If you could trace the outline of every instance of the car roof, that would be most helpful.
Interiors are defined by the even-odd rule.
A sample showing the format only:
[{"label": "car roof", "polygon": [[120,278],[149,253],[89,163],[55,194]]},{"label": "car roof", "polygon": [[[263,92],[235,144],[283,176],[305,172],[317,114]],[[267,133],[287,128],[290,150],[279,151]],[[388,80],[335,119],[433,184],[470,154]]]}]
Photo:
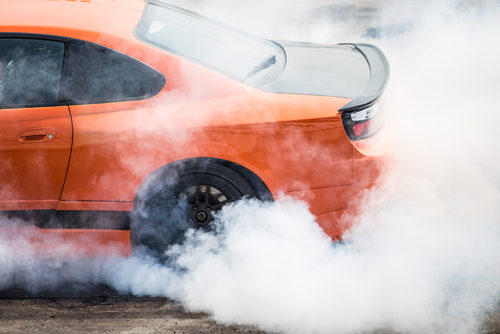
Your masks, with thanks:
[{"label": "car roof", "polygon": [[76,38],[99,43],[99,38],[105,35],[127,40],[134,39],[133,32],[141,17],[146,3],[145,0],[0,0],[0,32],[12,32],[46,34]]}]

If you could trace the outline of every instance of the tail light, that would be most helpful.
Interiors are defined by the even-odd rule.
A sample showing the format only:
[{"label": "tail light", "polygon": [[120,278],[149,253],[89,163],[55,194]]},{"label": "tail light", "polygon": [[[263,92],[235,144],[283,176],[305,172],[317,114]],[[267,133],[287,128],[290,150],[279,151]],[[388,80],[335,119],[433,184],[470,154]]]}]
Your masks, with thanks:
[{"label": "tail light", "polygon": [[368,138],[376,134],[382,126],[383,122],[383,114],[381,109],[378,104],[373,104],[375,105],[354,112],[344,113],[342,115],[342,119],[345,130],[350,140],[355,141]]}]

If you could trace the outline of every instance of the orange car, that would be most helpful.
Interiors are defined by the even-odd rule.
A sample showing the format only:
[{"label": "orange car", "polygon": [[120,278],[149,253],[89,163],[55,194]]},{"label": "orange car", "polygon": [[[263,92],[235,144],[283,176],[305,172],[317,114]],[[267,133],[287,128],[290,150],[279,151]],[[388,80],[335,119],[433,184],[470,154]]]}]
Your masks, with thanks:
[{"label": "orange car", "polygon": [[81,255],[90,256],[112,249],[124,255],[143,246],[155,253],[162,253],[170,245],[181,241],[187,228],[209,228],[215,212],[225,204],[246,196],[270,201],[282,193],[306,201],[321,227],[334,239],[338,239],[349,225],[338,223],[345,212],[356,213],[362,192],[381,183],[388,170],[385,156],[371,141],[382,126],[383,116],[377,102],[388,81],[389,69],[386,58],[377,47],[366,44],[330,45],[266,40],[252,36],[189,11],[158,1],[122,0],[53,0],[30,2],[0,0],[0,210],[4,211],[1,234],[13,241],[20,234],[37,253],[49,253],[61,245]]}]

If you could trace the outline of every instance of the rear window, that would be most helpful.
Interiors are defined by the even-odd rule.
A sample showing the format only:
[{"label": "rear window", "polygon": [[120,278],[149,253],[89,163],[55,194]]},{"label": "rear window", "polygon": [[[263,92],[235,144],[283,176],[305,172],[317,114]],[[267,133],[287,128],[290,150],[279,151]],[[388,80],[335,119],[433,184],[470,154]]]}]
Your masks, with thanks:
[{"label": "rear window", "polygon": [[64,75],[64,95],[71,102],[81,104],[142,100],[155,96],[165,86],[165,77],[159,72],[135,59],[110,49],[90,43],[69,43]]}]

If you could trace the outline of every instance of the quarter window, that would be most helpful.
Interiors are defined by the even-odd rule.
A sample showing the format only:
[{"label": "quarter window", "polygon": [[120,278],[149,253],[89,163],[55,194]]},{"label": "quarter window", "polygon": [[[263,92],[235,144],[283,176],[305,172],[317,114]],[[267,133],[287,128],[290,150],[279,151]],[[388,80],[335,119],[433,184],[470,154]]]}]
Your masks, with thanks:
[{"label": "quarter window", "polygon": [[132,58],[107,48],[90,43],[69,43],[64,76],[64,96],[71,103],[83,104],[139,100],[149,98],[157,94],[163,87],[165,83],[165,76],[148,66]]},{"label": "quarter window", "polygon": [[59,104],[59,94],[64,53],[64,43],[60,42],[34,39],[12,38],[0,38],[0,105],[5,106],[30,106]]}]

